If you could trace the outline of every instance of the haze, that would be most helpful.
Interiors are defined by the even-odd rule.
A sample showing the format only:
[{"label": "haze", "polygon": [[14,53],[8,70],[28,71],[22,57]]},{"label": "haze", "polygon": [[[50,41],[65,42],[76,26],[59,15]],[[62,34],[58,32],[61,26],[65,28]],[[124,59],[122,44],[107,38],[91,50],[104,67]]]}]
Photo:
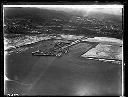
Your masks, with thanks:
[{"label": "haze", "polygon": [[59,11],[63,11],[68,13],[79,14],[83,14],[81,15],[86,16],[90,14],[91,13],[96,13],[94,12],[99,13],[111,14],[116,15],[122,15],[123,5],[5,5],[2,7],[34,7],[42,9],[46,9]]},{"label": "haze", "polygon": [[89,6],[85,5],[65,5],[61,6],[63,5],[60,6],[56,5],[58,6],[54,6],[42,7],[38,7],[41,8],[50,9],[58,11],[63,11],[68,13],[81,14],[84,16],[86,16],[92,13],[96,13],[94,12],[99,13],[111,14],[116,15],[122,15],[122,12],[123,6],[118,6],[120,5],[116,6],[118,5],[114,6],[116,5],[108,5],[110,6],[104,5],[98,5],[100,6],[92,5],[87,5]]}]

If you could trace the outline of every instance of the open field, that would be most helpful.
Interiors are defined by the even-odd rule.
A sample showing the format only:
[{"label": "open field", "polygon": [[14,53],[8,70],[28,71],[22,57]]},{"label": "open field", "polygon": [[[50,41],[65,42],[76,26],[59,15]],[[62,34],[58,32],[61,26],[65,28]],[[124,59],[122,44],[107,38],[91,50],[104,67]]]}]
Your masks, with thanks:
[{"label": "open field", "polygon": [[94,48],[90,50],[84,54],[83,53],[82,57],[89,58],[94,58],[105,59],[108,60],[106,59],[111,60],[118,60],[122,61],[122,55],[123,57],[122,51],[122,47],[118,46],[120,45],[116,45],[104,44],[101,43],[99,44]]}]

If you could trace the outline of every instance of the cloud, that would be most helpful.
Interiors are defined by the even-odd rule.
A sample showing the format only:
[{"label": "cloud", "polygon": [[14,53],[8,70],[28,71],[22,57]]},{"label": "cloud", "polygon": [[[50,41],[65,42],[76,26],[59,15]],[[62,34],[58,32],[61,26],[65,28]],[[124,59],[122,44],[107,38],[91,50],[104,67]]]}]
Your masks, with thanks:
[{"label": "cloud", "polygon": [[4,5],[4,7],[34,7],[42,9],[47,9],[51,10],[62,11],[70,13],[70,12],[74,14],[77,13],[75,14],[80,13],[81,13],[85,15],[85,13],[88,14],[91,12],[100,12],[110,14],[118,15],[122,15],[122,11],[123,5],[116,5],[112,4],[114,5]]},{"label": "cloud", "polygon": [[85,10],[88,12],[86,13],[94,12],[98,12],[110,14],[118,15],[122,15],[122,8],[92,8]]},{"label": "cloud", "polygon": [[68,6],[54,6],[42,7],[42,8],[55,10],[58,11],[62,11],[70,13],[70,12],[73,13],[73,12],[77,14],[77,13],[81,13],[85,15],[86,14],[88,14],[92,12],[97,12],[98,14],[98,12],[102,13],[111,14],[118,15],[122,15],[122,10],[123,6],[117,6],[111,5],[107,6],[103,5],[95,6],[97,5],[92,6],[94,5],[87,5],[81,6],[83,5],[79,6],[71,5],[73,6],[69,5],[66,5]]}]

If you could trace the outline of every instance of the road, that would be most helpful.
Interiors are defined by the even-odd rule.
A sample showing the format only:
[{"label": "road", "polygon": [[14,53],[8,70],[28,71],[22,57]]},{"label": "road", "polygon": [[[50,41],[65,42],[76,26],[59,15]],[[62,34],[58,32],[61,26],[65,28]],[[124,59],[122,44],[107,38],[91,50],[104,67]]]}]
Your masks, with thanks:
[{"label": "road", "polygon": [[38,49],[43,49],[44,47],[41,42],[40,42],[30,46],[33,47],[19,54],[12,54],[7,56],[7,77],[11,79],[17,80],[22,83],[18,83],[14,81],[7,81],[6,85],[7,91],[6,89],[6,94],[13,94],[15,93],[21,95],[73,95],[78,95],[76,96],[85,95],[91,96],[96,95],[121,95],[121,65],[117,64],[115,64],[104,62],[106,63],[96,60],[90,60],[80,57],[80,55],[86,52],[92,46],[85,43],[80,43],[71,47],[69,53],[64,55],[60,58],[51,56],[32,56],[31,53],[32,52]]}]

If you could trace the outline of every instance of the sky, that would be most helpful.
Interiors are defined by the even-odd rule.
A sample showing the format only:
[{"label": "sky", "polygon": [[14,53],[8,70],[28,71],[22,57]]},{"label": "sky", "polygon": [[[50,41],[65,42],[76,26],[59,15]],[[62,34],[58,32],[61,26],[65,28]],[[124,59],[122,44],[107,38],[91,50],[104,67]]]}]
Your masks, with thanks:
[{"label": "sky", "polygon": [[88,14],[91,12],[98,12],[111,14],[118,15],[122,15],[122,8],[124,8],[120,6],[116,6],[110,5],[112,6],[107,6],[103,5],[102,7],[102,5],[98,6],[92,5],[93,6],[87,5],[89,6],[85,6],[79,5],[81,6],[77,6],[71,5],[73,6],[59,6],[53,7],[55,6],[51,7],[53,6],[45,8],[47,9],[58,10],[68,12],[75,12],[73,11],[78,12],[79,11],[83,13]]},{"label": "sky", "polygon": [[42,9],[47,9],[59,11],[62,11],[70,13],[71,12],[81,12],[84,16],[84,13],[87,15],[92,12],[97,12],[109,14],[118,15],[122,15],[122,13],[123,5],[2,5],[5,7],[34,7]]}]

